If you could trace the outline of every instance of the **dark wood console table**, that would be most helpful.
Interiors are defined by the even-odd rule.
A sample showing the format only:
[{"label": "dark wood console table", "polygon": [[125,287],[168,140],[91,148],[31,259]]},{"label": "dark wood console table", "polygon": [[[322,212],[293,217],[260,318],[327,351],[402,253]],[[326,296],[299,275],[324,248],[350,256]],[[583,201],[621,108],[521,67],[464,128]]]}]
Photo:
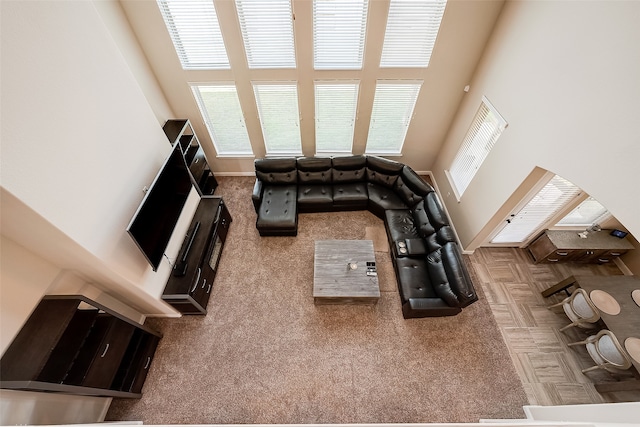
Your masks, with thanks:
[{"label": "dark wood console table", "polygon": [[184,314],[207,314],[206,310],[224,244],[232,218],[222,198],[217,196],[202,196],[177,259],[173,270],[162,295],[162,299]]},{"label": "dark wood console table", "polygon": [[633,245],[625,238],[620,238],[610,235],[610,230],[603,230],[599,232],[590,232],[586,238],[581,238],[576,231],[554,230],[546,230],[543,234],[531,243],[527,248],[536,263],[574,262],[603,264],[609,262],[630,250],[634,249]]}]

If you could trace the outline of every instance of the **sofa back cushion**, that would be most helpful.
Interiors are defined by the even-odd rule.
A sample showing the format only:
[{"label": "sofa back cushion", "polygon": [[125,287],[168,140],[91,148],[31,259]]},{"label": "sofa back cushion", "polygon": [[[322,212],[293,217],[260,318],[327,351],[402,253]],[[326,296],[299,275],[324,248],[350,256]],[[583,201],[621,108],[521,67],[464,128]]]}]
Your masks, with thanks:
[{"label": "sofa back cushion", "polygon": [[332,182],[332,163],[331,158],[302,157],[297,159],[298,182],[306,184],[328,184]]},{"label": "sofa back cushion", "polygon": [[427,183],[416,173],[410,167],[405,165],[402,169],[394,185],[394,190],[409,207],[413,207],[425,197],[429,193],[434,191],[432,187]]},{"label": "sofa back cushion", "polygon": [[446,301],[449,306],[465,307],[478,299],[477,295],[467,271],[461,254],[456,243],[450,242],[444,245],[439,249],[426,256],[430,279],[436,293],[439,297]]},{"label": "sofa back cushion", "polygon": [[380,185],[387,188],[392,189],[404,165],[401,163],[375,156],[367,156],[367,166],[366,171],[367,181],[371,183]]},{"label": "sofa back cushion", "polygon": [[254,161],[256,176],[259,180],[269,184],[286,184],[288,185],[297,183],[296,158],[270,158],[268,159],[257,159]]},{"label": "sofa back cushion", "polygon": [[355,155],[357,156],[334,157],[332,159],[332,165],[333,173],[332,177],[334,183],[344,183],[342,184],[358,182],[364,182],[366,177],[365,173],[366,167],[366,157],[361,155]]},{"label": "sofa back cushion", "polygon": [[431,192],[425,196],[424,201],[424,206],[430,221],[431,225],[437,230],[444,226],[450,225],[448,217],[442,205],[438,196],[436,192]]},{"label": "sofa back cushion", "polygon": [[414,223],[419,235],[424,238],[426,238],[434,234],[437,231],[431,223],[425,207],[425,200],[422,200],[415,205],[411,210],[413,215]]}]

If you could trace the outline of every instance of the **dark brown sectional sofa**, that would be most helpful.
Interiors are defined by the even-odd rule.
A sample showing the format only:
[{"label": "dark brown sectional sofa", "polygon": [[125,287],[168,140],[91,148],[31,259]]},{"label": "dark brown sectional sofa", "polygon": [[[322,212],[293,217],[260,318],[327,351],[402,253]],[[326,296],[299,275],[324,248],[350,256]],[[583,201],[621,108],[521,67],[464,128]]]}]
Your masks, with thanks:
[{"label": "dark brown sectional sofa", "polygon": [[353,156],[320,158],[312,157],[255,159],[256,180],[252,197],[257,216],[256,226],[261,236],[297,236],[297,212],[313,212],[355,210],[367,210],[384,220],[402,303],[403,316],[407,318],[455,315],[478,299],[447,216],[435,190],[409,167],[401,163],[374,156],[357,155]]}]

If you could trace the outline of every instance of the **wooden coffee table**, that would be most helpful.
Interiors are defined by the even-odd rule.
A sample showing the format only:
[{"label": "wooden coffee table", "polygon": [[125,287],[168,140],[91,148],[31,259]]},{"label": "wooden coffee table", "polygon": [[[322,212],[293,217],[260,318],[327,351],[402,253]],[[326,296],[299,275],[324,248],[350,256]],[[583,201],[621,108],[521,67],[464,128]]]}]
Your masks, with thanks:
[{"label": "wooden coffee table", "polygon": [[324,240],[315,242],[314,273],[313,295],[315,304],[376,304],[380,296],[375,260],[373,242],[369,240]]}]

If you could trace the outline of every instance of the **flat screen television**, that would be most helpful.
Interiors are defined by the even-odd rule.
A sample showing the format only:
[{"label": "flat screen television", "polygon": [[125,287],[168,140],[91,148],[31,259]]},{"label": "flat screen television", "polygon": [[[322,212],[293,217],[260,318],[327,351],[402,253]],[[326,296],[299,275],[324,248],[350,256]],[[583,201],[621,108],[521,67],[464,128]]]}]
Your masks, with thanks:
[{"label": "flat screen television", "polygon": [[140,249],[155,271],[157,271],[169,241],[192,187],[191,179],[179,144],[175,144],[169,156],[154,179],[126,230]]}]

